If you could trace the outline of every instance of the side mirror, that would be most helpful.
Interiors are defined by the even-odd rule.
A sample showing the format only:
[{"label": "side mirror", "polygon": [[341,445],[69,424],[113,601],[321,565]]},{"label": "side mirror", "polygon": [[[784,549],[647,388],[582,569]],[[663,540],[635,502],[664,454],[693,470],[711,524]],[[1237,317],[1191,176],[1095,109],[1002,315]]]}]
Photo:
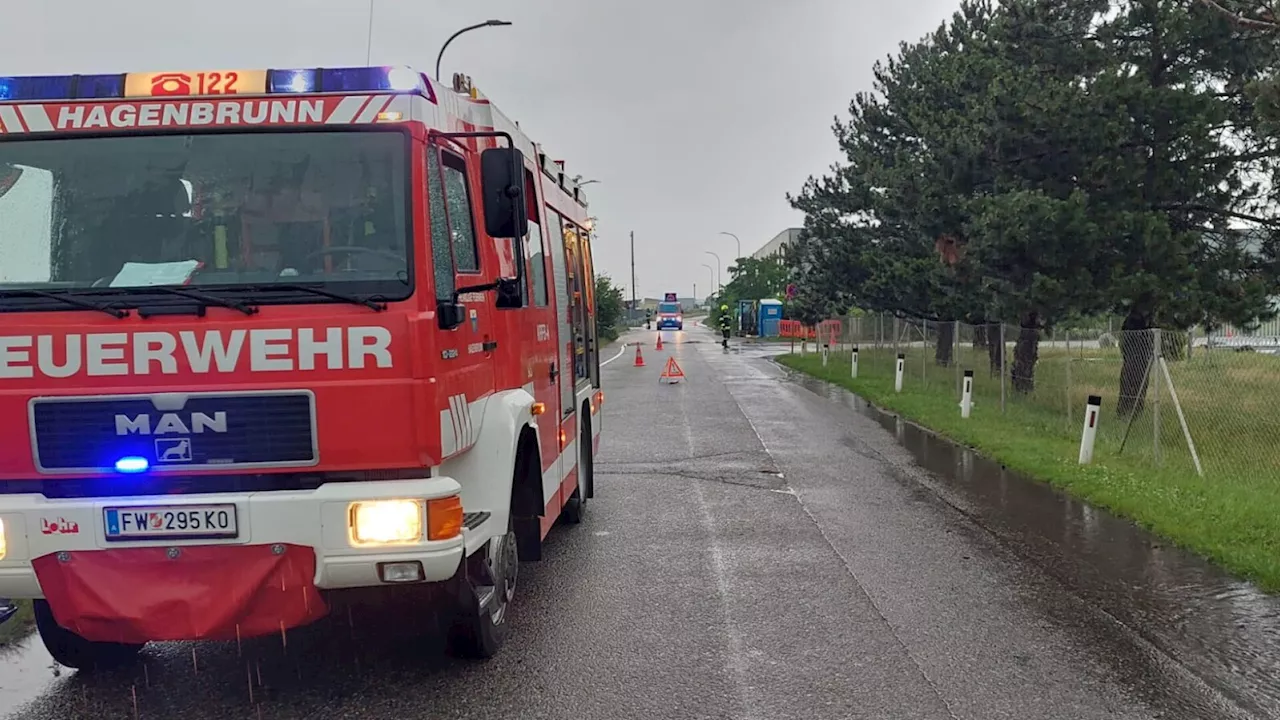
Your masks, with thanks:
[{"label": "side mirror", "polygon": [[528,220],[523,178],[524,162],[523,155],[518,149],[507,147],[485,149],[481,155],[481,164],[483,207],[486,231],[489,236],[495,238],[521,239],[528,233]]},{"label": "side mirror", "polygon": [[518,308],[523,306],[524,299],[521,290],[521,283],[519,279],[515,278],[501,278],[497,281],[496,294],[496,306],[500,308]]},{"label": "side mirror", "polygon": [[467,310],[464,304],[452,302],[444,301],[437,304],[437,314],[438,324],[441,329],[449,330],[457,327],[466,322],[467,316]]}]

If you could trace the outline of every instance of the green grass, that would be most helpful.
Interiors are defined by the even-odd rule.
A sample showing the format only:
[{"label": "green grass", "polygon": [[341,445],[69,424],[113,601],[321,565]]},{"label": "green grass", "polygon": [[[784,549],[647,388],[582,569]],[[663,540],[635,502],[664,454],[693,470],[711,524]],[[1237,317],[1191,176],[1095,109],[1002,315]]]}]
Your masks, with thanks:
[{"label": "green grass", "polygon": [[24,639],[34,631],[34,619],[31,600],[20,600],[15,602],[18,607],[17,613],[6,622],[0,625],[0,648],[13,644]]},{"label": "green grass", "polygon": [[[1280,592],[1280,377],[1280,358],[1225,352],[1199,352],[1190,360],[1170,364],[1170,371],[1206,476],[1197,475],[1176,412],[1162,383],[1159,429],[1148,411],[1138,416],[1131,427],[1114,410],[1121,364],[1115,351],[1041,351],[1035,392],[1024,396],[1006,388],[1006,413],[1000,411],[999,378],[989,377],[985,355],[967,348],[959,355],[960,366],[975,369],[975,405],[970,420],[959,417],[959,369],[934,365],[931,349],[908,349],[903,393],[894,393],[894,352],[888,348],[861,350],[858,379],[852,379],[848,353],[833,354],[826,369],[817,355],[779,357],[781,364],[843,386],[875,404],[897,412],[1014,469],[1124,517],[1251,580],[1267,591]],[[1085,398],[1092,393],[1104,397],[1093,465],[1077,464]]]}]

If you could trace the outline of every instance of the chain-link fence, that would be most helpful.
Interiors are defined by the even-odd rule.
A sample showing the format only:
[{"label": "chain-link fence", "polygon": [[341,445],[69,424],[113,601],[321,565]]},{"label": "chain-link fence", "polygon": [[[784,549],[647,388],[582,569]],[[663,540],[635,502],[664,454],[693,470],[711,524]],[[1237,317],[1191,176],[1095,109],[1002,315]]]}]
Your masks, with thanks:
[{"label": "chain-link fence", "polygon": [[1048,434],[1079,440],[1088,397],[1099,396],[1103,400],[1096,447],[1099,452],[1137,457],[1158,466],[1249,483],[1280,477],[1280,354],[1265,344],[1224,343],[1221,338],[1167,330],[1118,331],[1073,329],[1045,333],[1039,329],[917,320],[878,314],[841,318],[806,348],[812,352],[829,345],[831,365],[851,372],[851,349],[858,348],[858,377],[893,386],[899,354],[904,358],[903,392],[955,398],[958,413],[964,370],[973,370],[973,412],[1013,416],[1029,435]]}]

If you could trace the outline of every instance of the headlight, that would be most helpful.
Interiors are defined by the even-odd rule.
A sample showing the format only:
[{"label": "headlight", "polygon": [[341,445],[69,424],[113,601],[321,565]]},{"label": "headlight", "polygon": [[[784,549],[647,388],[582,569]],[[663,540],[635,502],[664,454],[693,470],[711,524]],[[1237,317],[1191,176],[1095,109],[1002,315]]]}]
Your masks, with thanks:
[{"label": "headlight", "polygon": [[370,546],[415,543],[423,538],[423,504],[417,500],[382,500],[351,503],[349,511],[349,535],[352,546]]}]

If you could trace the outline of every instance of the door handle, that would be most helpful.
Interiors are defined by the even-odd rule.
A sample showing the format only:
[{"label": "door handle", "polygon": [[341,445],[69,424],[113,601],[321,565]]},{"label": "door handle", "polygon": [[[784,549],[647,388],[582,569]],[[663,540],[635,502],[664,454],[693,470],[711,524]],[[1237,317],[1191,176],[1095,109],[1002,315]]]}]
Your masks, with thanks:
[{"label": "door handle", "polygon": [[555,361],[550,364],[550,380],[554,382],[557,378],[559,374]]}]

